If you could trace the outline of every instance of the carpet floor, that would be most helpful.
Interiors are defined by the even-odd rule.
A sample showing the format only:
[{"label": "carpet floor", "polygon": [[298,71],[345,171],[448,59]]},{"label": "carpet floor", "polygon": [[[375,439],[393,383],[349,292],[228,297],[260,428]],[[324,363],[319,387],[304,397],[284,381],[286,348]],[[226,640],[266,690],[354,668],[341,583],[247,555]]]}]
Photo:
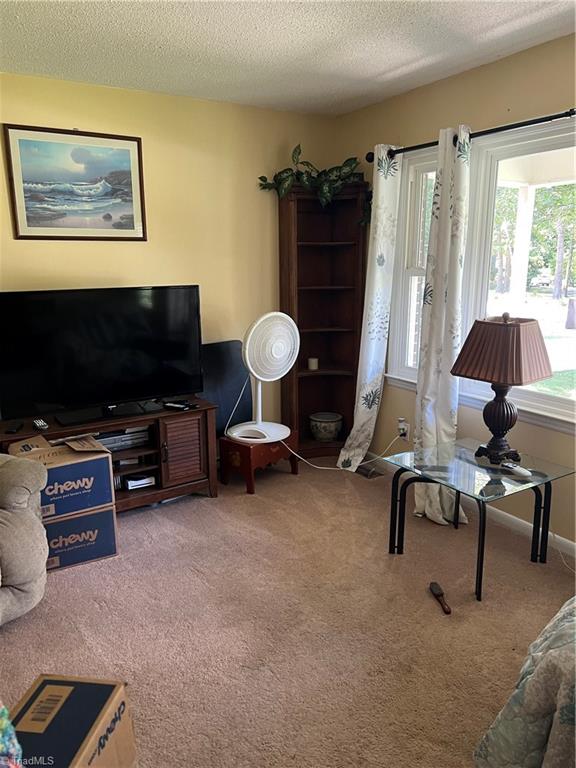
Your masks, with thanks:
[{"label": "carpet floor", "polygon": [[[483,603],[473,598],[477,518],[457,531],[408,515],[405,556],[387,555],[389,478],[366,479],[349,473],[322,472],[303,467],[298,478],[277,467],[257,476],[256,496],[246,496],[240,480],[220,489],[219,499],[192,497],[119,517],[120,556],[50,574],[45,600],[30,614],[0,629],[0,696],[9,705],[43,672],[125,679],[134,715],[140,767],[174,766],[192,768],[465,768],[472,765],[472,750],[511,692],[528,645],[573,591],[573,577],[552,548],[546,566],[529,562],[529,539],[489,522]],[[441,582],[454,613],[446,617],[427,590],[430,580]]]}]

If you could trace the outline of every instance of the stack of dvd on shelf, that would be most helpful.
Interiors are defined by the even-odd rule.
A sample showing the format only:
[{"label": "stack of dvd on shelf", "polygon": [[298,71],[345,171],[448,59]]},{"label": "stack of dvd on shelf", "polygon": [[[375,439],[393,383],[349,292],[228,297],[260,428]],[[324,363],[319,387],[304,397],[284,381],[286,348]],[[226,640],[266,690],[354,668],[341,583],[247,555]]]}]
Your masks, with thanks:
[{"label": "stack of dvd on shelf", "polygon": [[102,432],[97,436],[100,443],[113,452],[128,449],[141,447],[147,445],[150,439],[149,432],[149,428],[146,424],[145,426],[130,427],[125,429],[107,432]]},{"label": "stack of dvd on shelf", "polygon": [[152,475],[130,475],[124,476],[118,475],[114,475],[114,488],[116,491],[121,490],[133,490],[156,485],[156,478]]},{"label": "stack of dvd on shelf", "polygon": [[134,457],[119,459],[115,461],[115,462],[119,468],[131,466],[138,466],[141,462],[141,457],[135,456]]},{"label": "stack of dvd on shelf", "polygon": [[125,486],[127,490],[134,490],[140,488],[151,486],[154,486],[156,483],[155,477],[151,475],[131,475],[126,478],[125,482]]}]

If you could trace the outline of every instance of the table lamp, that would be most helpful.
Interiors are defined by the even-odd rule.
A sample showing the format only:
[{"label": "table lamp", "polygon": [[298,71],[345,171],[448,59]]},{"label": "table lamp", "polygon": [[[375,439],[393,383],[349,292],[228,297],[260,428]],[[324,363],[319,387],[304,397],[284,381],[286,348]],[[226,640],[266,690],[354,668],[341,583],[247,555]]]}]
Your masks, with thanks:
[{"label": "table lamp", "polygon": [[452,375],[491,383],[496,396],[484,406],[483,414],[484,422],[492,434],[491,440],[485,445],[481,445],[475,453],[476,457],[487,456],[492,464],[499,464],[504,460],[520,461],[520,454],[510,446],[505,436],[517,422],[517,408],[506,396],[512,386],[523,385],[551,377],[552,372],[543,337],[538,323],[535,319],[511,318],[507,312],[500,316],[475,321],[451,370]]}]

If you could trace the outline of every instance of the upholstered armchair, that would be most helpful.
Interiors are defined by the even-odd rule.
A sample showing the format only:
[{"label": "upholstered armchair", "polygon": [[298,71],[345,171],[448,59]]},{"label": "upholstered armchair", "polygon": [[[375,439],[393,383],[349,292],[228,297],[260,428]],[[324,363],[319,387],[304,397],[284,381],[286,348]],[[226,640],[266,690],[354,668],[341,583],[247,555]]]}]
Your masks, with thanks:
[{"label": "upholstered armchair", "polygon": [[0,454],[0,626],[26,613],[38,604],[44,595],[48,549],[46,534],[41,518],[40,503],[40,493],[47,481],[47,469],[39,462]]}]

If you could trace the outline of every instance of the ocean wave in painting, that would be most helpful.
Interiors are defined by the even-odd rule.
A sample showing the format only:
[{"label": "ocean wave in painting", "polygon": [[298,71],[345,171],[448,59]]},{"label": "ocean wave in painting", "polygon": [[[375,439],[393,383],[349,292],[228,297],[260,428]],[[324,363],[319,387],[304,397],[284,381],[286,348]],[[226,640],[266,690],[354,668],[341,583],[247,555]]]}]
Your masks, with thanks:
[{"label": "ocean wave in painting", "polygon": [[35,193],[47,196],[61,195],[68,194],[74,197],[100,197],[108,194],[114,188],[104,179],[94,183],[31,182],[25,182],[24,187],[25,195]]},{"label": "ocean wave in painting", "polygon": [[125,229],[133,227],[132,187],[130,171],[111,171],[107,176],[84,182],[65,182],[61,181],[49,182],[32,180],[24,182],[24,198],[28,225],[44,227],[80,226],[91,227],[109,227]]}]

